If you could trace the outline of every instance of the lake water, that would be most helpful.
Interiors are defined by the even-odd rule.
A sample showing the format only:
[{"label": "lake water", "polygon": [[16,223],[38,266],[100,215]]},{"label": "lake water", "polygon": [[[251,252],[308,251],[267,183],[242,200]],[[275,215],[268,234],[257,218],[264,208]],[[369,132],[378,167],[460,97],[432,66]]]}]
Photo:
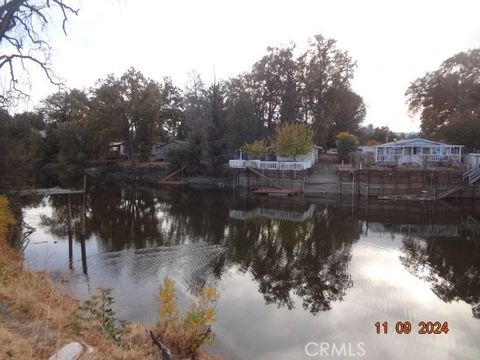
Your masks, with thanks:
[{"label": "lake water", "polygon": [[[157,320],[157,294],[165,276],[176,280],[179,304],[187,304],[205,284],[214,284],[220,292],[214,329],[217,338],[209,351],[230,359],[307,359],[348,358],[348,354],[364,359],[480,359],[480,353],[480,209],[472,205],[420,204],[352,203],[348,201],[293,198],[281,199],[249,196],[227,193],[200,193],[171,190],[153,191],[93,184],[89,188],[86,204],[84,262],[80,240],[81,218],[81,196],[72,194],[73,237],[72,258],[69,262],[68,209],[66,195],[25,200],[24,221],[36,228],[25,251],[25,265],[28,269],[49,271],[55,279],[66,280],[74,296],[84,300],[99,286],[112,288],[119,318],[151,324]],[[448,334],[418,334],[420,321],[448,323]],[[397,334],[394,327],[398,321],[412,323],[410,334]],[[375,322],[388,322],[388,334],[377,334]]]}]

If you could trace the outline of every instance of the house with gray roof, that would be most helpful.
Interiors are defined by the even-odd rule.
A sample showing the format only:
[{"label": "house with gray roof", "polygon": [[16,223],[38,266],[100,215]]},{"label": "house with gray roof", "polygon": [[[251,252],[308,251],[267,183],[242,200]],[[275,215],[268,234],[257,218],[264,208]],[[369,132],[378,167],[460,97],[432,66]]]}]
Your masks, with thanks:
[{"label": "house with gray roof", "polygon": [[457,166],[462,163],[464,152],[464,145],[452,145],[420,138],[416,138],[390,142],[382,145],[374,146],[375,154],[375,163],[378,165],[395,165],[399,166],[409,164],[437,166],[443,166],[450,165]]}]

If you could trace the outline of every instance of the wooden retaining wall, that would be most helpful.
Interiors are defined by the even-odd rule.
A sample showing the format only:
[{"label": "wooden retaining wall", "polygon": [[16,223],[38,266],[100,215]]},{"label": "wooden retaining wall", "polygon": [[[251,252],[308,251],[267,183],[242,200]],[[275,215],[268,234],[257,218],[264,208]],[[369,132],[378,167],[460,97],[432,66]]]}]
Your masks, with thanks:
[{"label": "wooden retaining wall", "polygon": [[[305,180],[308,174],[308,170],[302,171],[278,171],[256,170],[264,176],[265,176],[272,182],[283,188],[295,190],[301,192],[303,191]],[[270,183],[264,178],[250,171],[242,169],[234,172],[233,180],[234,188],[245,189],[249,190],[264,187],[272,187],[272,183]]]},{"label": "wooden retaining wall", "polygon": [[339,180],[339,192],[344,193],[353,193],[368,197],[404,195],[427,196],[438,196],[457,186],[462,188],[448,195],[448,198],[475,198],[480,197],[480,184],[470,185],[463,181],[463,171],[458,169],[412,169],[390,168],[381,169],[375,168],[376,169],[347,170],[338,172]]}]

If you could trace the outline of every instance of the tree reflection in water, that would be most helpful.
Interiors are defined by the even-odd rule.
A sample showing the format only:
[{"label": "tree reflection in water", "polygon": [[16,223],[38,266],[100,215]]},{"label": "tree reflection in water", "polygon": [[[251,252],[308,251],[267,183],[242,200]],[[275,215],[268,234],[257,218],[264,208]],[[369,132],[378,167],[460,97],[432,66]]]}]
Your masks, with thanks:
[{"label": "tree reflection in water", "polygon": [[293,308],[294,304],[291,296],[292,292],[302,299],[304,309],[314,314],[331,309],[332,302],[341,301],[347,290],[353,285],[348,269],[348,265],[351,258],[351,244],[359,238],[361,228],[358,222],[350,217],[347,213],[342,213],[341,208],[325,207],[318,209],[313,219],[302,223],[268,220],[262,220],[243,223],[237,221],[232,223],[229,247],[229,260],[242,265],[243,269],[249,270],[259,284],[259,290],[264,295],[266,302]]},{"label": "tree reflection in water", "polygon": [[[368,206],[368,215],[365,219],[367,223],[372,222],[378,225],[384,230],[403,235],[402,255],[399,259],[408,271],[419,278],[431,283],[432,290],[443,302],[449,302],[462,300],[471,305],[474,317],[480,319],[480,241],[480,224],[474,219],[480,217],[475,208],[458,206],[459,207],[446,206],[441,204],[421,204],[394,204],[388,205],[380,204]],[[359,214],[365,214],[360,210]]]},{"label": "tree reflection in water", "polygon": [[[301,298],[304,309],[314,314],[331,309],[333,302],[342,300],[352,283],[348,268],[353,242],[359,239],[362,224],[351,215],[350,208],[319,206],[312,219],[302,222],[267,219],[255,219],[248,221],[241,221],[229,218],[229,210],[239,206],[249,207],[256,206],[259,199],[240,201],[228,194],[187,194],[171,191],[154,192],[103,186],[90,186],[87,198],[86,238],[95,235],[103,252],[113,252],[128,249],[139,249],[186,244],[201,241],[211,245],[220,245],[226,248],[225,255],[216,258],[209,265],[209,272],[218,278],[232,266],[237,265],[242,271],[251,273],[259,285],[259,289],[267,302],[292,309],[294,305],[293,294]],[[68,209],[66,197],[50,197],[49,204],[52,209],[52,216],[42,218],[43,223],[51,232],[61,236],[66,234]],[[80,225],[80,200],[72,202],[73,221],[77,229]],[[197,289],[204,283],[200,278],[190,284]],[[305,205],[288,203],[281,205],[286,209]]]},{"label": "tree reflection in water", "polygon": [[446,302],[462,300],[472,306],[473,317],[480,319],[480,244],[477,239],[453,238],[431,238],[423,240],[406,236],[404,240],[404,254],[401,258],[403,265],[413,274],[431,283],[432,291],[441,299]]}]

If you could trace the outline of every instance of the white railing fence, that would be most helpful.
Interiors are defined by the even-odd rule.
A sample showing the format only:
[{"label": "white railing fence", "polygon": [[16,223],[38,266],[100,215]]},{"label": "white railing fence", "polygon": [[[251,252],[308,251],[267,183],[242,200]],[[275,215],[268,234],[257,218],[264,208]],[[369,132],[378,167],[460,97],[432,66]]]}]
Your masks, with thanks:
[{"label": "white railing fence", "polygon": [[461,155],[457,154],[444,155],[428,154],[420,154],[402,155],[398,154],[394,155],[390,155],[378,154],[376,158],[376,162],[396,162],[400,164],[407,163],[416,163],[422,165],[424,161],[431,162],[448,161],[452,161],[456,163],[461,163],[462,159]]},{"label": "white railing fence", "polygon": [[398,158],[398,165],[406,164],[410,163],[414,163],[420,165],[424,164],[423,163],[421,155],[403,155]]},{"label": "white railing fence", "polygon": [[298,162],[291,162],[271,161],[249,160],[229,160],[229,168],[240,169],[244,169],[248,167],[260,170],[279,171],[299,171],[306,170],[312,167],[314,161],[310,160]]}]

